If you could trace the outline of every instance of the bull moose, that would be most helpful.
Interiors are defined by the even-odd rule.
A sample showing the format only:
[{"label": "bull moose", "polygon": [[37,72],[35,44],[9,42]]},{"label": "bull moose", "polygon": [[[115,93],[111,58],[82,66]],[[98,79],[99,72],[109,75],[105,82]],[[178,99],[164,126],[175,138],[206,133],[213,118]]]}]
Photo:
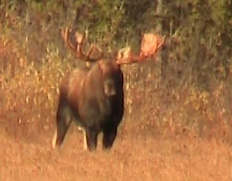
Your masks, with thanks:
[{"label": "bull moose", "polygon": [[[81,126],[84,132],[84,147],[91,151],[95,150],[97,146],[97,138],[99,133],[103,132],[103,138],[102,142],[103,148],[111,148],[117,135],[117,130],[123,116],[124,108],[123,74],[120,65],[140,61],[155,53],[159,47],[163,44],[164,39],[161,38],[152,34],[145,34],[142,41],[140,56],[132,56],[131,52],[129,47],[119,50],[116,58],[112,60],[103,56],[102,50],[95,45],[91,45],[88,52],[84,52],[83,47],[85,36],[78,33],[76,33],[76,42],[72,43],[69,39],[70,30],[67,28],[61,31],[62,36],[66,45],[75,52],[76,55],[79,59],[87,61],[95,61],[93,67],[77,68],[71,72],[66,74],[61,83],[60,88],[60,93],[57,113],[56,122],[56,132],[53,141],[53,147],[60,146],[63,141],[70,124],[74,120],[80,126]],[[71,114],[74,119],[66,119],[67,110]],[[93,52],[97,51],[99,56],[93,58]]]}]

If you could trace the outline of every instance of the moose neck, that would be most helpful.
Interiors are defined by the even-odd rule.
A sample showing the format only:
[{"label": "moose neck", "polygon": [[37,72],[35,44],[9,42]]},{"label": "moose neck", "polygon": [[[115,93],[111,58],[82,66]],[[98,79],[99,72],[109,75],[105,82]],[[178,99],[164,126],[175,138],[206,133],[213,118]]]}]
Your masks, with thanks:
[{"label": "moose neck", "polygon": [[91,101],[94,101],[98,106],[101,113],[101,114],[106,115],[110,115],[111,111],[111,108],[112,96],[107,96],[104,94],[104,90],[103,86],[104,82],[104,77],[103,77],[101,68],[99,62],[97,62],[91,69],[89,72],[87,77],[86,78],[85,85],[86,83],[85,87],[89,87],[87,88],[92,90],[88,90],[89,94],[88,95]]}]

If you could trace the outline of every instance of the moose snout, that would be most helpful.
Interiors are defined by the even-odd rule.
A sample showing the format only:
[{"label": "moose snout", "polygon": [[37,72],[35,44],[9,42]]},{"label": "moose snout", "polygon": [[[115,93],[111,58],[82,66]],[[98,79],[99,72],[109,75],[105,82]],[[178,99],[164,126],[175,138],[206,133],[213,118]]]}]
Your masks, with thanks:
[{"label": "moose snout", "polygon": [[112,96],[116,95],[115,85],[113,81],[111,80],[106,80],[104,83],[104,91],[105,95],[110,96]]}]

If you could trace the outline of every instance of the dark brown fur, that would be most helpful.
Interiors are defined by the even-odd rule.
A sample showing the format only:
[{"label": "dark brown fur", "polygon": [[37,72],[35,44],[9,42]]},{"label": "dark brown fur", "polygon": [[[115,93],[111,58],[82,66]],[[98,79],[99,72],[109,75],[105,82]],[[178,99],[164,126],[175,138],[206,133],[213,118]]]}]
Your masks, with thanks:
[{"label": "dark brown fur", "polygon": [[74,116],[76,122],[83,127],[86,132],[87,149],[91,150],[95,150],[97,145],[97,136],[102,130],[103,134],[103,147],[108,148],[112,147],[114,141],[117,133],[117,128],[123,116],[124,108],[123,79],[123,75],[119,65],[117,65],[114,61],[106,60],[100,60],[90,69],[77,69],[66,75],[63,80],[60,87],[60,94],[57,115],[57,127],[56,136],[53,146],[58,146],[62,144],[66,133],[71,122],[71,120],[66,119],[66,109]]}]

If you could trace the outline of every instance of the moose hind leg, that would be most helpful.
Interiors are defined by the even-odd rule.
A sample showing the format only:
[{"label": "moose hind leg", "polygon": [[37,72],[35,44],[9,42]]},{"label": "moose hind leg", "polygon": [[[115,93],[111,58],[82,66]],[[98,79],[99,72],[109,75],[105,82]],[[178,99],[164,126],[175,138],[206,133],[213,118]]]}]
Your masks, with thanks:
[{"label": "moose hind leg", "polygon": [[83,128],[83,150],[87,150],[88,149],[87,145],[86,132]]},{"label": "moose hind leg", "polygon": [[78,130],[82,132],[83,134],[83,150],[87,150],[88,149],[87,146],[86,134],[86,130],[82,127],[78,126]]},{"label": "moose hind leg", "polygon": [[107,149],[111,148],[113,144],[117,134],[117,126],[111,126],[113,127],[108,126],[104,128],[103,131],[103,148],[106,149]]},{"label": "moose hind leg", "polygon": [[65,111],[65,107],[61,104],[59,104],[57,113],[57,117],[56,124],[57,128],[52,142],[52,147],[55,148],[57,146],[61,146],[62,143],[65,137],[67,131],[71,123],[71,120],[67,120],[66,122]]}]

